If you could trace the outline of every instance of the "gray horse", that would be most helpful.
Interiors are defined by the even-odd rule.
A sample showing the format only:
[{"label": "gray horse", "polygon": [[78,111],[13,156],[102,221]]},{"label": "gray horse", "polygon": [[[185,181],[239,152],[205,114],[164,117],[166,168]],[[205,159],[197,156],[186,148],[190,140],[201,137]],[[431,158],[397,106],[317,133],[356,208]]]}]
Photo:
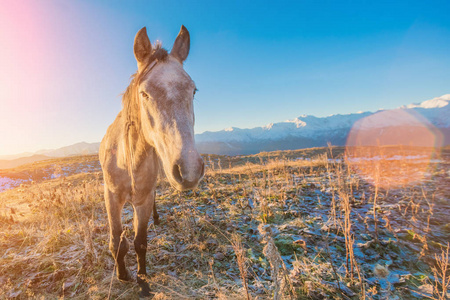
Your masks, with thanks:
[{"label": "gray horse", "polygon": [[134,242],[138,263],[137,280],[140,286],[140,296],[150,296],[149,285],[145,279],[146,273],[147,228],[149,219],[153,210],[155,222],[158,218],[155,206],[155,192],[157,179],[161,165],[170,184],[178,190],[194,189],[204,174],[204,163],[195,146],[194,137],[194,122],[193,99],[196,89],[195,84],[183,68],[183,63],[188,55],[190,47],[190,36],[188,31],[183,25],[169,54],[160,44],[152,46],[144,26],[137,34],[134,43],[134,52],[138,68],[123,96],[123,108],[109,128],[101,143],[99,155],[104,177],[105,200],[110,230],[110,249],[116,262],[117,277],[121,280],[130,281],[131,277],[125,265],[124,258],[129,248],[129,243],[122,233],[121,214],[126,200],[133,204],[135,237]]}]

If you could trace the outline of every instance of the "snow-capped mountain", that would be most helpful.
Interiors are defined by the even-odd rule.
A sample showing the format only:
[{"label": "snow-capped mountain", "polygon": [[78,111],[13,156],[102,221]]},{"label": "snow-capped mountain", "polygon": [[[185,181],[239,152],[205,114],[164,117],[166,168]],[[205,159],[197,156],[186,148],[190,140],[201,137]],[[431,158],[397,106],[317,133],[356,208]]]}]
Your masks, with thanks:
[{"label": "snow-capped mountain", "polygon": [[[411,104],[390,110],[380,110],[376,112],[364,112],[342,115],[338,114],[325,117],[317,117],[309,115],[302,115],[295,119],[277,123],[271,123],[265,126],[248,129],[242,129],[234,127],[215,132],[205,132],[195,136],[198,149],[201,153],[234,155],[258,153],[262,151],[285,150],[327,146],[328,142],[334,145],[346,145],[352,132],[364,132],[366,139],[360,139],[359,143],[368,144],[373,143],[372,136],[376,136],[383,132],[391,131],[392,135],[386,142],[398,142],[402,143],[401,138],[406,135],[417,135],[429,132],[441,140],[434,145],[450,145],[450,93],[416,104]],[[88,143],[82,142],[72,145],[57,149],[39,151],[35,153],[25,153],[21,155],[0,157],[0,159],[10,160],[14,158],[36,155],[44,155],[48,157],[62,157],[66,156],[94,154],[98,153],[100,143]],[[415,145],[427,146],[414,141]],[[392,130],[392,128],[401,128],[401,130]],[[402,142],[408,144],[408,140]]]},{"label": "snow-capped mountain", "polygon": [[[303,114],[296,119],[278,123],[272,123],[265,126],[248,129],[231,128],[216,132],[206,132],[196,135],[196,141],[199,151],[203,153],[235,155],[240,154],[251,154],[263,151],[284,150],[325,146],[329,143],[336,145],[345,145],[350,132],[357,130],[371,136],[378,135],[388,128],[392,132],[389,143],[397,142],[407,144],[411,141],[402,141],[398,135],[404,135],[410,131],[412,136],[416,132],[429,131],[436,135],[442,135],[441,144],[450,144],[450,93],[418,104],[413,104],[390,110],[380,110],[376,112],[367,112],[342,115],[334,115],[320,118]],[[427,145],[414,141],[414,145],[423,146]],[[403,128],[396,133],[391,128]],[[370,139],[358,140],[368,144]]]}]

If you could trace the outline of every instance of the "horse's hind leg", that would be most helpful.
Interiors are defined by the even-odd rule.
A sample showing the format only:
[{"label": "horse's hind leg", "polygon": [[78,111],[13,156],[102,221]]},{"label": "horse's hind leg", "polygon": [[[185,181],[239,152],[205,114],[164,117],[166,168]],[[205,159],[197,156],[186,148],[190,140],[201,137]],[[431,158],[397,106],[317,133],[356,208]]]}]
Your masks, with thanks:
[{"label": "horse's hind leg", "polygon": [[[134,218],[135,238],[134,242],[137,258],[138,264],[137,281],[140,287],[140,296],[150,296],[150,289],[148,283],[146,280],[147,271],[146,273],[146,261],[147,239],[147,232],[148,224],[150,217],[152,213],[152,207],[154,203],[154,196],[150,196],[142,203],[138,205],[134,205],[134,209],[135,213]],[[153,192],[149,194],[154,195]]]},{"label": "horse's hind leg", "polygon": [[153,212],[153,220],[155,225],[159,225],[160,223],[159,215],[156,208],[156,190],[154,194]]},{"label": "horse's hind leg", "polygon": [[129,244],[125,236],[122,235],[122,228],[121,213],[123,208],[124,202],[120,202],[117,196],[112,193],[105,188],[105,202],[109,221],[110,233],[110,244],[109,248],[115,260],[116,270],[118,279],[126,281],[131,281],[131,276],[126,268],[124,258],[129,249]]}]

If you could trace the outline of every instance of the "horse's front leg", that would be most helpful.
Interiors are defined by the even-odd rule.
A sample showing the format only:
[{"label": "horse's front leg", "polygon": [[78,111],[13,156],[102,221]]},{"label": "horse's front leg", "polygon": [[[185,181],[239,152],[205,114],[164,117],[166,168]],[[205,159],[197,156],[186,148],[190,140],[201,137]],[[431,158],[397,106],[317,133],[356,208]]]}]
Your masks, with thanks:
[{"label": "horse's front leg", "polygon": [[122,235],[122,226],[121,215],[124,203],[124,201],[120,201],[119,197],[108,190],[105,185],[105,200],[106,208],[108,216],[110,231],[110,245],[109,247],[115,261],[117,275],[118,279],[126,281],[130,281],[131,277],[129,272],[126,268],[124,258],[129,249],[129,245],[128,241],[124,235]]},{"label": "horse's front leg", "polygon": [[154,198],[153,203],[154,201],[153,208],[153,220],[155,225],[159,225],[160,223],[159,215],[156,208],[156,190],[154,193],[153,200]]},{"label": "horse's front leg", "polygon": [[155,193],[151,192],[148,197],[138,204],[133,204],[135,213],[134,219],[135,237],[134,244],[137,257],[138,264],[137,281],[140,287],[140,296],[146,297],[150,295],[150,288],[147,281],[146,262],[147,238],[147,232],[148,224],[154,205],[154,197]]}]

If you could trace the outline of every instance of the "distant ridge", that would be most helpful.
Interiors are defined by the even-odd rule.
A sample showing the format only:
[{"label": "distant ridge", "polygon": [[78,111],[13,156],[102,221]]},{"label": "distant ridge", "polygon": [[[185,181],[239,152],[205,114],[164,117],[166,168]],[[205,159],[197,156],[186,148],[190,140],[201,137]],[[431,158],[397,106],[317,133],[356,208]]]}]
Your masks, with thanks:
[{"label": "distant ridge", "polygon": [[0,160],[0,169],[6,169],[13,168],[17,167],[21,165],[35,162],[50,159],[52,158],[44,155],[33,155],[31,156],[17,158],[10,160]]},{"label": "distant ridge", "polygon": [[13,168],[25,164],[49,159],[54,158],[71,156],[84,155],[88,155],[97,154],[99,149],[100,143],[91,143],[81,142],[71,145],[56,149],[52,149],[40,150],[34,153],[25,153],[13,155],[0,156],[0,169],[4,169]]},{"label": "distant ridge", "polygon": [[56,149],[48,150],[41,150],[36,152],[36,154],[40,154],[52,157],[63,157],[77,155],[87,155],[99,153],[98,152],[100,144],[99,142],[95,143],[91,143],[81,142],[72,145]]},{"label": "distant ridge", "polygon": [[0,160],[11,160],[19,158],[27,157],[35,155],[35,153],[29,152],[23,152],[23,153],[8,155],[0,155]]}]

